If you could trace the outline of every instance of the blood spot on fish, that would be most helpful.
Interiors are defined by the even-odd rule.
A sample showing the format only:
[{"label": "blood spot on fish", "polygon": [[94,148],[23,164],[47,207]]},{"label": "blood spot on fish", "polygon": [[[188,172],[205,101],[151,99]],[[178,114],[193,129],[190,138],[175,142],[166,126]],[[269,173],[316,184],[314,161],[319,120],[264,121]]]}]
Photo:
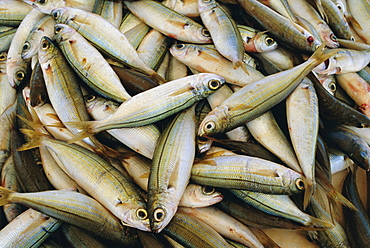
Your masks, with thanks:
[{"label": "blood spot on fish", "polygon": [[168,34],[167,36],[174,39],[177,39],[177,36],[174,34]]},{"label": "blood spot on fish", "polygon": [[313,36],[309,36],[308,38],[307,36],[307,42],[310,44],[314,42],[314,37]]},{"label": "blood spot on fish", "polygon": [[76,40],[69,40],[69,43],[72,44],[76,42]]}]

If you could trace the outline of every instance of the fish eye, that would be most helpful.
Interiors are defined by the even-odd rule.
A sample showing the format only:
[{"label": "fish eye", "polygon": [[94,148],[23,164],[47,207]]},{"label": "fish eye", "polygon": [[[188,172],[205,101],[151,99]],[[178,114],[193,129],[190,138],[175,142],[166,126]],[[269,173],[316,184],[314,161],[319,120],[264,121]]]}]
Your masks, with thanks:
[{"label": "fish eye", "polygon": [[313,36],[309,36],[308,38],[307,36],[307,41],[309,44],[313,43],[315,39],[314,38]]},{"label": "fish eye", "polygon": [[202,193],[205,195],[211,195],[216,191],[214,187],[205,186],[203,187],[202,188]]},{"label": "fish eye", "polygon": [[174,46],[177,50],[181,50],[185,48],[187,46],[184,44],[177,44]]},{"label": "fish eye", "polygon": [[63,27],[56,25],[54,31],[55,35],[56,34],[60,33],[63,29]]},{"label": "fish eye", "polygon": [[334,82],[330,82],[328,85],[328,88],[333,92],[337,91],[336,90],[336,84]]},{"label": "fish eye", "polygon": [[333,41],[337,42],[338,41],[337,37],[333,34],[332,35],[331,33],[329,38]]},{"label": "fish eye", "polygon": [[208,121],[210,122],[207,122],[204,128],[206,131],[212,131],[215,127],[216,126],[214,122],[212,121]]},{"label": "fish eye", "polygon": [[24,78],[25,77],[25,73],[22,71],[18,71],[15,75],[17,80],[20,81],[22,81]]},{"label": "fish eye", "polygon": [[96,96],[92,95],[89,95],[85,97],[85,99],[87,103],[91,102],[95,100]]},{"label": "fish eye", "polygon": [[5,52],[1,52],[3,53],[0,53],[0,61],[5,61],[7,57]]},{"label": "fish eye", "polygon": [[50,46],[50,44],[48,40],[47,39],[43,39],[42,41],[41,48],[43,50],[47,50]]},{"label": "fish eye", "polygon": [[304,190],[305,189],[305,185],[303,180],[299,178],[299,179],[296,180],[295,183],[298,189],[300,190]]},{"label": "fish eye", "polygon": [[211,0],[202,0],[202,2],[206,3],[211,2]]},{"label": "fish eye", "polygon": [[211,90],[215,90],[219,88],[221,86],[221,82],[218,80],[213,79],[208,82],[208,86]]},{"label": "fish eye", "polygon": [[163,221],[165,216],[165,211],[161,208],[157,208],[156,210],[155,208],[154,215],[154,220],[157,222]]},{"label": "fish eye", "polygon": [[210,31],[209,33],[208,29],[204,28],[201,30],[202,35],[206,37],[210,37]]},{"label": "fish eye", "polygon": [[47,1],[45,0],[37,0],[37,3],[41,5],[45,5]]},{"label": "fish eye", "polygon": [[54,19],[58,19],[60,15],[60,10],[55,10],[57,11],[53,11],[52,14],[52,15]]},{"label": "fish eye", "polygon": [[342,10],[342,6],[341,5],[337,5],[337,8],[340,10]]},{"label": "fish eye", "polygon": [[136,212],[136,214],[137,218],[141,220],[145,220],[148,216],[147,211],[144,209],[138,209]]},{"label": "fish eye", "polygon": [[350,39],[351,41],[355,41],[355,40],[354,36],[351,36]]},{"label": "fish eye", "polygon": [[275,43],[274,39],[270,38],[272,37],[267,37],[265,40],[266,45],[270,46],[274,44]]},{"label": "fish eye", "polygon": [[29,42],[27,41],[26,41],[23,46],[22,50],[24,51],[28,51],[30,48],[31,47]]}]

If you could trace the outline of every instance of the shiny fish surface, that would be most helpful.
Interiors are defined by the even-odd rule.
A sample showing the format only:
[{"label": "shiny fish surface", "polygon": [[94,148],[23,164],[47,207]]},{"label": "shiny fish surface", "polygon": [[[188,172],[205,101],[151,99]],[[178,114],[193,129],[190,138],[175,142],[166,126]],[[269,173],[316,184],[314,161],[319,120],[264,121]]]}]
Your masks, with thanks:
[{"label": "shiny fish surface", "polygon": [[279,164],[253,157],[240,155],[236,155],[232,156],[220,156],[195,162],[192,169],[191,181],[203,185],[208,185],[218,187],[243,189],[274,194],[295,194],[303,191],[305,187],[302,176],[296,172]]},{"label": "shiny fish surface", "polygon": [[170,115],[178,112],[190,106],[205,97],[211,94],[218,89],[224,84],[225,79],[215,74],[207,73],[202,73],[172,81],[136,95],[127,101],[120,105],[116,112],[110,116],[100,121],[77,123],[73,125],[82,127],[83,131],[80,136],[88,135],[109,129],[125,127],[132,127],[150,124],[160,120]]},{"label": "shiny fish surface", "polygon": [[143,1],[124,1],[125,4],[130,11],[140,19],[147,24],[158,31],[170,37],[181,41],[193,43],[211,43],[211,38],[208,31],[201,25],[189,18],[177,13],[164,5],[160,3],[150,0],[145,0]]},{"label": "shiny fish surface", "polygon": [[[148,211],[151,230],[158,233],[164,229],[168,224],[176,212],[180,200],[190,179],[191,169],[195,156],[195,104],[193,106],[179,113],[164,131],[161,135],[155,150],[150,171],[148,186]],[[187,136],[182,134],[187,132]]]},{"label": "shiny fish surface", "polygon": [[[163,80],[139,58],[137,52],[121,32],[107,20],[96,14],[74,8],[65,7],[52,10],[52,15],[57,22],[69,25],[75,29],[88,40],[102,50],[117,60],[152,76],[161,82]],[[119,42],[120,46],[116,46],[117,42]],[[103,42],[101,37],[105,37]]]},{"label": "shiny fish surface", "polygon": [[102,95],[120,102],[126,101],[131,97],[122,85],[117,75],[98,50],[91,45],[87,40],[74,29],[64,24],[57,24],[55,27],[55,39],[58,43],[61,50],[74,70],[89,86]]},{"label": "shiny fish surface", "polygon": [[0,205],[10,202],[17,202],[28,206],[36,210],[55,218],[78,226],[88,230],[101,237],[129,244],[129,236],[133,234],[128,230],[108,211],[99,203],[91,197],[76,192],[64,190],[65,191],[45,191],[33,193],[19,193],[7,190],[1,187],[0,190],[1,197]]},{"label": "shiny fish surface", "polygon": [[[243,66],[234,69],[233,62],[220,53],[214,45],[217,41],[225,42],[235,36],[224,34],[234,30],[229,25],[213,22],[214,30],[199,15],[198,0],[166,1],[122,0],[5,0],[0,2],[0,6],[21,4],[24,9],[10,8],[13,21],[0,9],[0,51],[7,53],[12,42],[22,52],[28,49],[28,43],[16,36],[17,26],[26,31],[24,37],[39,36],[50,36],[46,44],[36,41],[41,48],[32,50],[42,55],[42,45],[60,48],[53,36],[40,34],[44,26],[28,15],[47,7],[45,20],[50,19],[52,35],[59,11],[69,7],[73,17],[68,24],[63,21],[57,25],[74,29],[101,54],[99,58],[80,47],[77,40],[66,39],[73,51],[69,53],[50,53],[50,57],[54,56],[56,63],[44,63],[44,68],[50,67],[56,76],[46,79],[53,82],[50,93],[42,91],[43,79],[42,67],[35,65],[40,56],[23,56],[27,65],[25,76],[18,88],[12,88],[0,53],[0,69],[3,77],[0,81],[0,97],[5,113],[0,116],[0,168],[16,154],[19,181],[26,190],[39,191],[46,185],[39,175],[44,175],[55,188],[78,188],[78,193],[85,193],[85,187],[95,200],[75,205],[69,213],[75,214],[73,220],[65,217],[63,208],[56,205],[71,202],[65,196],[53,194],[46,205],[58,208],[53,214],[81,229],[77,230],[68,224],[41,244],[36,243],[32,246],[49,247],[79,246],[84,247],[238,247],[253,246],[232,241],[219,235],[238,234],[239,223],[230,224],[214,231],[208,225],[219,226],[227,221],[216,221],[227,213],[251,228],[264,248],[306,247],[313,248],[329,246],[324,239],[314,239],[326,231],[333,233],[330,223],[337,221],[347,227],[335,202],[339,200],[349,207],[354,207],[328,184],[330,179],[338,192],[347,171],[356,167],[348,155],[363,153],[365,144],[349,143],[349,154],[341,154],[331,166],[326,152],[336,146],[324,135],[344,124],[356,126],[355,132],[368,143],[370,120],[345,93],[340,85],[328,80],[329,89],[338,99],[329,94],[307,68],[293,85],[280,84],[282,79],[291,80],[292,68],[305,62],[320,45],[318,33],[308,21],[290,15],[287,0],[272,0],[260,1],[266,8],[252,0],[227,0],[217,1],[229,20],[248,29],[252,27],[261,30],[247,35],[246,40],[253,49],[244,51]],[[187,186],[173,215],[160,215],[168,204],[163,194],[148,194],[151,161],[155,149],[159,150],[158,138],[165,133],[180,112],[193,107],[196,103],[196,118],[191,118],[196,131],[182,131],[173,139],[175,146],[191,136],[197,147],[190,146],[171,153],[171,145],[163,145],[161,154],[171,163],[178,156],[193,162],[196,169],[201,161],[211,161],[240,154],[262,158],[295,169],[300,189],[280,198],[267,188],[267,197],[256,197],[248,203],[245,195],[238,198],[230,192],[240,191],[247,183],[227,189],[241,179],[225,181],[216,176],[227,176],[235,163],[215,176],[220,166],[207,164],[207,173],[213,173],[212,178]],[[304,147],[313,147],[316,139],[315,172],[311,179],[318,184],[312,198],[308,182],[310,178],[305,176],[298,164],[295,153],[289,156],[277,148],[292,147],[293,138],[289,133],[285,98],[289,96],[305,73],[314,84],[319,104],[320,136],[311,135],[310,141],[297,142]],[[261,95],[261,101],[253,105],[259,116],[238,126],[200,136],[199,125],[211,110],[207,102],[215,109],[230,103],[226,95],[231,95],[241,108],[252,106],[253,100]],[[309,2],[339,38],[342,30],[350,40],[344,21],[350,22],[350,32],[356,41],[340,39],[341,48],[365,53],[369,48],[354,28],[367,24],[349,12],[340,15],[340,8],[327,10],[322,6],[327,0]],[[95,91],[84,79],[94,64],[98,65],[96,81],[104,82],[107,73],[106,60],[120,79],[115,83],[124,85],[129,97],[119,100]],[[76,150],[59,150],[45,155],[49,148],[42,146],[30,151],[16,151],[27,140],[37,146],[37,138],[30,139],[19,134],[22,127],[44,133],[48,132],[67,147],[75,140]],[[130,208],[136,201],[131,197],[138,195],[142,204],[139,211],[133,212],[133,218],[142,218],[146,224],[144,229],[141,223],[124,226],[113,208],[94,211],[96,200],[109,199],[114,207]],[[331,208],[328,217],[309,217],[304,214],[313,214],[308,207],[302,212],[303,199],[310,203],[321,197],[319,203],[323,208],[328,199]],[[182,206],[202,208],[198,213],[211,204],[216,211],[201,222],[183,211]],[[203,82],[214,80],[222,82],[214,85],[211,96],[188,82],[200,79],[205,73],[214,75]],[[163,230],[149,227],[149,202],[154,202],[158,219],[165,216],[168,223]],[[135,57],[135,50],[139,57],[154,57],[151,71],[135,59],[138,64],[129,66],[121,57],[126,52]],[[163,50],[156,56],[152,49],[154,42],[146,43],[144,36],[151,30],[165,39],[167,44],[159,42]],[[304,115],[303,106],[308,107],[301,96],[301,107],[297,107],[295,121],[302,120],[298,132],[306,125],[309,116],[317,115],[316,110]],[[321,69],[331,69],[336,50],[328,47],[322,57]],[[108,189],[101,191],[98,186],[122,188],[123,183],[131,199],[123,203],[123,197]],[[365,165],[360,170],[361,176],[356,179],[359,190],[366,194]],[[188,183],[187,176],[178,176],[170,180],[170,189]],[[349,54],[350,59],[342,66],[346,70],[363,63],[361,59]],[[267,182],[266,169],[255,168],[260,177],[253,176],[253,182]],[[80,61],[84,68],[82,73],[75,73],[68,58]],[[119,126],[126,113],[136,123],[136,127]],[[6,222],[3,212],[8,215],[9,209],[0,208],[0,234]],[[71,174],[78,169],[81,176],[76,182],[62,170],[68,167]],[[80,145],[90,151],[83,150],[97,160],[86,162],[80,152]],[[369,70],[367,66],[355,74],[369,82]],[[95,161],[109,161],[106,171],[98,170]],[[166,169],[156,178],[163,182],[172,173]],[[90,114],[81,119],[80,112],[69,111],[72,105]],[[271,79],[256,92],[257,86],[266,75]],[[254,85],[239,96],[237,90],[250,84]],[[283,174],[280,169],[269,173],[276,178]],[[8,107],[14,96],[18,93],[18,103]],[[191,147],[195,156],[182,155]],[[277,157],[260,144],[273,148]],[[348,87],[348,96],[359,92]],[[98,129],[90,123],[100,123],[105,127]],[[297,156],[313,156],[301,150]],[[8,177],[6,163],[1,176]],[[113,219],[113,227],[101,226]],[[269,7],[274,8],[285,16],[276,15]],[[69,119],[65,119],[62,110],[70,112]],[[119,187],[111,173],[121,179]],[[287,190],[292,191],[293,179],[286,179],[291,182]],[[32,238],[23,238],[22,242],[32,243]],[[229,120],[226,114],[216,122]],[[333,239],[333,247],[340,241],[340,237]],[[347,236],[361,238],[359,232]],[[132,12],[128,9],[135,5],[140,7]],[[183,41],[182,34],[187,39],[204,41]],[[272,136],[280,128],[282,135]],[[21,21],[31,26],[23,29]],[[303,231],[317,231],[308,236]],[[339,172],[331,177],[330,170]],[[335,11],[334,17],[335,31],[331,17]],[[224,50],[236,50],[231,45]],[[280,90],[286,91],[285,95],[279,95]],[[249,173],[238,173],[242,178]],[[22,92],[26,103],[20,98]],[[75,130],[70,132],[65,125]],[[111,88],[114,94],[119,90]],[[284,140],[284,146],[277,143]],[[322,184],[326,190],[321,192]]]},{"label": "shiny fish surface", "polygon": [[220,105],[209,113],[203,121],[200,126],[198,133],[199,136],[209,135],[209,136],[226,131],[230,130],[247,122],[257,117],[282,100],[298,85],[305,75],[323,60],[325,60],[325,56],[322,58],[323,46],[321,46],[311,58],[305,62],[293,68],[276,74],[270,75],[245,86],[227,99]]},{"label": "shiny fish surface", "polygon": [[[32,131],[26,131],[35,140],[24,147],[24,148],[35,146],[46,146],[49,150],[54,158],[62,169],[85,190],[96,199],[105,207],[121,220],[124,225],[133,226],[145,231],[149,231],[149,225],[145,208],[145,202],[132,184],[130,180],[113,167],[112,165],[96,154],[86,149],[73,144],[69,144]],[[105,178],[101,178],[102,173]]]}]

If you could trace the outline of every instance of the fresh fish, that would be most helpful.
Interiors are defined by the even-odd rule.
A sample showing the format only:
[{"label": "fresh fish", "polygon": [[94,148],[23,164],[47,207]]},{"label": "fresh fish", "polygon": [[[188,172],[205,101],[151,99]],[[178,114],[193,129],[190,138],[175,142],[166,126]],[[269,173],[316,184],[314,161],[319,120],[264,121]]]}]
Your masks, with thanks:
[{"label": "fresh fish", "polygon": [[68,123],[84,130],[71,141],[80,139],[86,136],[102,131],[116,128],[140,126],[150,124],[165,118],[188,107],[211,94],[218,89],[224,84],[225,80],[221,77],[217,75],[209,73],[203,73],[171,81],[136,95],[127,101],[120,105],[116,112],[103,120],[98,121],[86,122]]},{"label": "fresh fish", "polygon": [[[156,72],[147,66],[138,56],[137,52],[129,42],[123,33],[120,32],[119,29],[114,26],[108,21],[102,17],[96,14],[82,10],[68,7],[54,9],[51,14],[58,23],[66,24],[79,31],[78,32],[99,49],[103,51],[118,61],[145,73],[146,73],[159,81],[165,81],[160,77],[158,76]],[[102,37],[104,37],[104,41],[101,41]]]},{"label": "fresh fish", "polygon": [[[191,170],[195,156],[195,138],[196,134],[195,125],[195,104],[193,106],[179,113],[167,127],[161,135],[155,150],[150,171],[148,186],[148,201],[147,205],[151,229],[154,232],[159,233],[167,226],[175,214],[181,198],[190,179]],[[185,133],[188,135],[183,135]]]},{"label": "fresh fish", "polygon": [[97,92],[103,96],[108,97],[116,101],[121,102],[128,100],[131,97],[122,85],[119,78],[100,52],[94,47],[81,35],[73,28],[63,24],[57,24],[55,27],[55,38],[64,56],[74,70],[80,77],[86,83]]},{"label": "fresh fish", "polygon": [[209,31],[217,51],[233,63],[233,68],[242,67],[243,69],[243,62],[242,62],[244,50],[243,41],[240,33],[234,21],[228,13],[214,0],[198,0],[198,7],[201,19],[205,26]]},{"label": "fresh fish", "polygon": [[[23,130],[32,139],[31,143],[24,144],[21,149],[25,150],[33,147],[46,146],[61,168],[89,194],[97,200],[121,221],[124,225],[138,228],[139,230],[149,231],[149,221],[147,217],[146,205],[144,200],[139,193],[129,178],[126,177],[109,163],[96,154],[86,149],[74,144],[68,144],[65,142],[53,139],[49,136],[41,134],[31,130]],[[105,174],[103,178],[99,175]]]},{"label": "fresh fish", "polygon": [[305,188],[304,179],[301,174],[290,169],[282,165],[259,158],[241,155],[234,155],[232,156],[218,156],[216,157],[203,159],[195,162],[193,165],[191,173],[191,181],[198,184],[217,187],[236,189],[242,189],[273,194],[285,194],[289,195],[302,192]]},{"label": "fresh fish", "polygon": [[307,74],[322,61],[326,60],[331,55],[327,54],[323,54],[323,46],[321,46],[307,61],[297,66],[282,72],[270,75],[247,85],[232,95],[216,108],[211,111],[201,124],[198,131],[198,136],[210,136],[230,130],[247,122],[259,116],[280,102],[287,97]]},{"label": "fresh fish", "polygon": [[167,36],[184,42],[195,43],[211,43],[211,37],[209,31],[201,25],[189,18],[182,15],[160,3],[155,1],[149,0],[142,1],[124,1],[124,3],[129,10],[136,16],[148,25]]}]

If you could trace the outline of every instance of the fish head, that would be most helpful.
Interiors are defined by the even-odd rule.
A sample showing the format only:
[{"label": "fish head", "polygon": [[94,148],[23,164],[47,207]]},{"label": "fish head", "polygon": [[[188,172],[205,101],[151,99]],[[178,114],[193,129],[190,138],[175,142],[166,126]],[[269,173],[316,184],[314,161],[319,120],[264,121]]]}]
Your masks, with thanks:
[{"label": "fish head", "polygon": [[26,78],[28,71],[28,65],[23,59],[21,60],[17,59],[15,60],[8,58],[7,62],[6,71],[10,85],[14,88],[15,88],[21,84]]},{"label": "fish head", "polygon": [[330,58],[320,64],[313,69],[313,71],[319,74],[323,74],[328,75],[338,74],[342,71],[340,66],[338,66],[337,59],[334,57],[330,57]]},{"label": "fish head", "polygon": [[167,226],[172,219],[176,212],[179,204],[179,199],[177,199],[169,192],[162,192],[157,198],[155,194],[154,197],[148,197],[148,209],[150,225],[152,232],[159,233]]},{"label": "fish head", "polygon": [[52,10],[51,12],[51,16],[55,19],[57,23],[65,23],[65,24],[72,19],[73,19],[74,15],[71,15],[67,10],[69,9],[66,7],[62,7],[64,8],[57,8]]},{"label": "fish head", "polygon": [[193,46],[189,44],[185,44],[179,43],[180,44],[175,44],[171,46],[170,51],[170,52],[174,57],[182,60],[190,53],[195,50],[194,49]]},{"label": "fish head", "polygon": [[65,7],[66,5],[66,1],[64,0],[33,0],[29,1],[24,1],[32,5],[33,7],[46,14],[51,14],[52,10],[58,8]]},{"label": "fish head", "polygon": [[199,126],[198,133],[198,135],[202,137],[206,136],[210,136],[224,132],[228,126],[229,122],[228,113],[228,106],[224,105],[220,105],[211,111],[203,120]]},{"label": "fish head", "polygon": [[289,188],[288,192],[289,191],[293,193],[293,194],[302,192],[303,191],[306,189],[307,179],[299,173],[295,171],[290,169],[286,169],[283,173],[282,178],[286,178],[288,180],[283,180],[283,187],[287,189]]},{"label": "fish head", "polygon": [[60,24],[56,24],[54,28],[55,40],[59,43],[70,39],[77,31],[73,28],[65,24],[64,24],[58,23]]},{"label": "fish head", "polygon": [[[214,8],[219,6],[219,4],[214,0],[198,0],[198,7],[199,13],[202,13],[210,11]],[[211,12],[208,14],[212,14]]]},{"label": "fish head", "polygon": [[119,216],[117,216],[121,221],[122,224],[126,226],[132,227],[143,231],[150,231],[150,227],[149,222],[147,210],[142,206],[138,206],[137,204],[129,203],[128,202],[124,203],[121,202],[115,206],[122,209],[121,210]]},{"label": "fish head", "polygon": [[87,112],[95,119],[97,119],[96,116],[105,116],[108,114],[106,113],[112,114],[115,112],[119,105],[118,103],[105,99],[105,98],[93,95],[86,95],[85,94],[84,99],[86,106]]},{"label": "fish head", "polygon": [[[58,51],[58,49],[51,39],[49,37],[45,36],[44,35],[41,39],[40,43],[39,52],[38,50],[39,61],[41,65],[44,63],[45,63],[52,58],[57,55]],[[47,69],[49,68],[44,68]]]},{"label": "fish head", "polygon": [[[214,187],[204,186],[193,184],[189,184],[186,189],[181,200],[180,205],[190,207],[204,207],[209,206],[215,204],[219,202],[223,199],[223,195],[219,192],[218,193]],[[183,204],[181,203],[184,202]]]},{"label": "fish head", "polygon": [[274,50],[278,47],[278,43],[272,38],[270,36],[263,32],[259,32],[255,37],[250,40],[253,41],[255,49],[258,52],[266,52]]},{"label": "fish head", "polygon": [[199,41],[201,41],[203,43],[211,43],[212,41],[211,35],[207,28],[203,27],[201,27],[196,29],[196,33],[195,34]]},{"label": "fish head", "polygon": [[225,84],[225,79],[222,77],[216,74],[210,73],[200,73],[195,75],[194,74],[193,79],[190,83],[190,87],[194,94],[198,96],[200,100],[210,95],[216,91],[220,88]]}]

